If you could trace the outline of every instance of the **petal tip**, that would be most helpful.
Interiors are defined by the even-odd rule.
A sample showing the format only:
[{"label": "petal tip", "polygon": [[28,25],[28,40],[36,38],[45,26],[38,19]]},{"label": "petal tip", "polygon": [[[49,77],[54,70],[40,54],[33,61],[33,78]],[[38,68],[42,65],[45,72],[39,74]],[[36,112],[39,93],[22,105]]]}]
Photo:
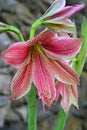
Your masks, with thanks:
[{"label": "petal tip", "polygon": [[1,56],[4,62],[5,61],[7,63],[8,63],[7,56],[7,49],[5,52],[4,50],[1,54]]},{"label": "petal tip", "polygon": [[5,55],[5,51],[4,51],[1,53],[1,56],[4,60]]},{"label": "petal tip", "polygon": [[13,100],[17,100],[21,98],[22,97],[24,96],[20,95],[19,96],[12,93],[12,98]]},{"label": "petal tip", "polygon": [[85,7],[85,4],[74,4],[76,5],[72,5],[77,9],[77,13],[78,12]]},{"label": "petal tip", "polygon": [[85,5],[83,2],[82,4],[77,5],[81,8],[79,9],[83,9],[85,6]]},{"label": "petal tip", "polygon": [[75,81],[73,85],[80,85],[80,80],[78,74],[76,73]]}]

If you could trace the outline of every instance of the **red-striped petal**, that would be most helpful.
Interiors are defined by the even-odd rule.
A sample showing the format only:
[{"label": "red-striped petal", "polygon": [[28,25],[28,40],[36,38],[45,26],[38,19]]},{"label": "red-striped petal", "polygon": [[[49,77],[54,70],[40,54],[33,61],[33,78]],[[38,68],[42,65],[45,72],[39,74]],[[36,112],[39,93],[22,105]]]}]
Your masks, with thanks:
[{"label": "red-striped petal", "polygon": [[57,13],[52,16],[48,17],[48,19],[53,19],[57,18],[58,20],[65,19],[71,16],[75,13],[80,11],[80,10],[84,8],[85,5],[83,4],[77,4],[79,5],[67,6],[61,11]]},{"label": "red-striped petal", "polygon": [[77,74],[70,66],[66,61],[62,60],[58,59],[60,60],[54,61],[48,59],[48,63],[47,63],[49,66],[50,71],[53,73],[55,78],[59,81],[65,83],[69,85],[74,85],[79,84],[79,78]]},{"label": "red-striped petal", "polygon": [[48,30],[45,30],[36,36],[35,37],[32,41],[29,42],[30,45],[34,43],[35,45],[36,43],[41,45],[41,44],[49,42],[49,40],[51,40],[58,35],[56,34],[58,33],[54,33],[53,31],[46,29]]},{"label": "red-striped petal", "polygon": [[18,99],[22,97],[26,94],[27,94],[31,87],[32,77],[32,65],[30,62],[30,64],[24,67],[20,68],[14,77],[12,81],[11,88],[12,95],[13,99]]},{"label": "red-striped petal", "polygon": [[56,37],[53,39],[48,41],[47,43],[43,43],[43,46],[45,50],[44,50],[50,58],[54,58],[52,57],[59,58],[70,58],[76,55],[79,51],[81,47],[82,43],[82,39],[80,38],[76,38],[62,37]]},{"label": "red-striped petal", "polygon": [[29,53],[29,49],[30,49],[28,45],[27,46],[26,42],[17,42],[19,43],[15,43],[8,48],[7,50],[2,53],[2,57],[5,62],[10,64],[14,66],[14,67],[18,67],[19,66],[25,62]]},{"label": "red-striped petal", "polygon": [[35,85],[37,88],[39,95],[43,102],[44,103],[48,105],[51,105],[52,103],[55,99],[56,94],[56,90],[54,84],[54,79],[51,73],[47,68],[45,63],[41,56],[42,55],[37,54],[40,53],[36,51],[35,53],[34,51],[34,63],[33,67],[34,65],[33,70],[34,74],[33,75],[33,81]]},{"label": "red-striped petal", "polygon": [[61,95],[62,96],[61,105],[65,112],[67,112],[71,104],[70,97],[70,92],[68,88],[68,85],[64,84],[60,82],[59,82],[56,88],[57,90],[57,92],[58,90]]}]

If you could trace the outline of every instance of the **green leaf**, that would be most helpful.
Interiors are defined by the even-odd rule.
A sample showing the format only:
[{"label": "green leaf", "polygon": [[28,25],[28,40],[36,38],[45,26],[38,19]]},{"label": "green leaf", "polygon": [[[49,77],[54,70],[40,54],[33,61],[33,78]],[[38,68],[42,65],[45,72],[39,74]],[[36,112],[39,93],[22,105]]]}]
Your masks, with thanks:
[{"label": "green leaf", "polygon": [[75,69],[78,74],[79,75],[80,75],[83,69],[84,65],[87,55],[87,23],[86,18],[84,18],[82,23],[81,32],[81,38],[83,38],[83,43],[80,51],[77,57],[77,60],[78,61],[74,62],[73,67]]}]

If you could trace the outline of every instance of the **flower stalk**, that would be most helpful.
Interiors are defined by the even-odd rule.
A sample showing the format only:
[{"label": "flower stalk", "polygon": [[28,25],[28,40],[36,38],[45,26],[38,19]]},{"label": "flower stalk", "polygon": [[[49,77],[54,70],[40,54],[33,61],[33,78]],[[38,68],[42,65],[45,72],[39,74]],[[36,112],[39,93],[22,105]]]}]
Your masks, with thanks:
[{"label": "flower stalk", "polygon": [[11,31],[17,34],[20,40],[23,41],[24,41],[24,39],[19,29],[13,26],[7,26],[7,31]]},{"label": "flower stalk", "polygon": [[22,35],[22,34],[19,29],[13,26],[5,24],[1,22],[0,23],[0,33],[3,33],[9,31],[13,32],[17,34],[20,40],[20,41],[24,41],[24,39]]},{"label": "flower stalk", "polygon": [[36,110],[37,112],[36,107],[36,92],[34,84],[32,83],[31,89],[28,95],[28,130],[36,130]]},{"label": "flower stalk", "polygon": [[66,114],[62,108],[61,107],[59,114],[58,115],[58,119],[57,124],[55,128],[55,130],[63,130],[67,119],[69,114],[69,110]]},{"label": "flower stalk", "polygon": [[35,30],[41,25],[43,20],[41,19],[36,20],[32,25],[31,28],[30,36],[30,40],[32,40],[33,39],[35,34]]},{"label": "flower stalk", "polygon": [[83,68],[87,55],[87,23],[86,18],[84,18],[82,24],[81,32],[81,36],[83,39],[83,44],[79,53],[77,57],[76,56],[77,60],[73,65],[73,67],[77,72],[79,76],[82,72]]},{"label": "flower stalk", "polygon": [[[36,114],[37,116],[36,112],[37,114],[36,103],[36,92],[34,84],[32,82],[31,89],[28,94],[28,130],[36,130]],[[41,23],[40,19],[38,20],[32,25],[30,35],[30,40],[32,40],[33,39],[35,34],[35,30],[39,27]]]}]

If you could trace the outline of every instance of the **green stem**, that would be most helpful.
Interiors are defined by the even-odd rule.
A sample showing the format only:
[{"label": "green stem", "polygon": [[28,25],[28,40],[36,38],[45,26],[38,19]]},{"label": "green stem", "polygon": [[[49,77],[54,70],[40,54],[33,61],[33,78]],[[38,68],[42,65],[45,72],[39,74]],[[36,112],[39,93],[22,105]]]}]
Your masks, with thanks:
[{"label": "green stem", "polygon": [[84,65],[87,55],[87,22],[85,18],[84,18],[82,23],[81,34],[82,39],[83,37],[83,42],[80,52],[77,56],[77,58],[76,56],[77,60],[73,65],[73,67],[77,72],[79,76],[82,72]]},{"label": "green stem", "polygon": [[7,26],[7,31],[11,31],[17,34],[20,40],[23,41],[24,41],[24,39],[19,29],[13,26]]},{"label": "green stem", "polygon": [[[36,130],[36,93],[34,84],[32,82],[31,90],[29,91],[28,98],[28,130]],[[33,24],[31,28],[30,39],[31,41],[33,39],[35,34],[35,30],[40,26],[42,22],[41,21],[43,20],[40,19],[38,20]]]},{"label": "green stem", "polygon": [[55,130],[63,130],[67,119],[69,114],[69,110],[66,114],[62,108],[61,109],[58,115],[58,119],[57,124]]},{"label": "green stem", "polygon": [[[87,55],[87,23],[85,18],[82,23],[81,34],[82,39],[83,37],[83,43],[80,51],[77,57],[76,58],[77,60],[73,63],[73,67],[78,74],[80,76],[82,72],[83,68]],[[68,117],[69,111],[69,109],[67,113],[64,112],[62,108],[61,109],[58,116],[57,126],[56,126],[55,130],[63,130]]]},{"label": "green stem", "polygon": [[0,32],[0,34],[5,32],[9,31],[13,32],[17,34],[20,40],[20,41],[24,41],[24,39],[19,29],[13,26],[8,25],[3,23],[1,23]]},{"label": "green stem", "polygon": [[35,30],[42,24],[42,19],[39,19],[35,22],[34,23],[31,27],[30,39],[33,39],[35,34]]},{"label": "green stem", "polygon": [[36,130],[36,93],[34,84],[32,83],[31,89],[28,95],[28,130]]}]

